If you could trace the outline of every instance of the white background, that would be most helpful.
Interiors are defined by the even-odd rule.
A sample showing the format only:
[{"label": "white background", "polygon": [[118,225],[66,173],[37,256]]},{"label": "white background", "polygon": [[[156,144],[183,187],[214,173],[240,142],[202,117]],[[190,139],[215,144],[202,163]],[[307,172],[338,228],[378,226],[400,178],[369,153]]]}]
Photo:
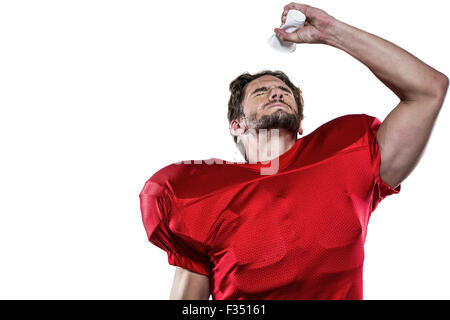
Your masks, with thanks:
[{"label": "white background", "polygon": [[[322,45],[298,45],[295,53],[281,54],[268,47],[267,39],[278,25],[285,1],[1,1],[0,6],[0,162],[0,299],[168,299],[175,267],[168,265],[166,253],[148,242],[141,218],[138,195],[147,179],[164,166],[181,160],[218,158],[243,162],[228,132],[227,109],[229,83],[242,72],[256,72],[266,69],[284,71],[303,90],[305,103],[304,136],[325,122],[344,114],[365,113],[383,119],[398,103],[398,98],[363,65],[344,52]],[[386,198],[372,215],[368,231],[364,277],[364,299],[450,299],[450,282],[448,185],[449,143],[449,101],[440,113],[425,153],[416,169],[402,184],[402,193]],[[309,1],[342,21],[392,41],[443,73],[450,75],[448,36],[450,26],[447,1],[330,1]]]}]

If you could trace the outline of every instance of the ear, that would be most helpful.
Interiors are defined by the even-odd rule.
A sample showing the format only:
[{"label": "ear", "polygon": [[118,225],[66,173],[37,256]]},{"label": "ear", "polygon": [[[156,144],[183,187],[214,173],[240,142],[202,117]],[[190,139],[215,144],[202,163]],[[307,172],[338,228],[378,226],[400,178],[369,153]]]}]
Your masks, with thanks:
[{"label": "ear", "polygon": [[298,132],[301,136],[303,133],[302,124],[302,120],[300,120],[299,124],[299,128]]},{"label": "ear", "polygon": [[241,123],[236,119],[230,123],[230,133],[234,136],[239,136],[245,132],[246,130],[245,126],[241,125]]}]

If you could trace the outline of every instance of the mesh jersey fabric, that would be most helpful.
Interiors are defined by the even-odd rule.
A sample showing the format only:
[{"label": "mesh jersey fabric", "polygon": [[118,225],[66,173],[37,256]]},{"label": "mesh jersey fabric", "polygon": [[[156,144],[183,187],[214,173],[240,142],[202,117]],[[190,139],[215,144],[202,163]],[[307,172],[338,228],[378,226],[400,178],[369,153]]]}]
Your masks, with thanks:
[{"label": "mesh jersey fabric", "polygon": [[169,165],[155,173],[146,183],[140,195],[142,217],[149,241],[167,252],[169,263],[209,277],[212,299],[224,300],[307,299],[313,300],[338,299],[362,299],[362,277],[364,254],[364,246],[369,218],[378,205],[386,196],[400,192],[401,184],[394,189],[379,177],[380,153],[375,135],[381,123],[377,118],[364,114],[350,114],[333,119],[297,141],[292,147],[278,158],[278,171],[270,175],[262,175],[261,170],[272,166],[272,161],[253,163],[220,163],[220,159],[214,158],[189,163],[185,161]]}]

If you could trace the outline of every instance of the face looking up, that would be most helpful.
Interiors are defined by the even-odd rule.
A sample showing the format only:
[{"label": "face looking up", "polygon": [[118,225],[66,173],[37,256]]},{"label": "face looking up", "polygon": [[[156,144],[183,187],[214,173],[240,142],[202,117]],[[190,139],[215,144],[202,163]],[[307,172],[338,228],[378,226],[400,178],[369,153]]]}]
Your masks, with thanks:
[{"label": "face looking up", "polygon": [[252,81],[247,85],[242,103],[243,111],[246,117],[246,123],[249,129],[274,129],[272,128],[286,129],[292,132],[298,132],[300,125],[300,120],[297,105],[292,90],[283,81],[276,77],[270,75],[266,75]]}]

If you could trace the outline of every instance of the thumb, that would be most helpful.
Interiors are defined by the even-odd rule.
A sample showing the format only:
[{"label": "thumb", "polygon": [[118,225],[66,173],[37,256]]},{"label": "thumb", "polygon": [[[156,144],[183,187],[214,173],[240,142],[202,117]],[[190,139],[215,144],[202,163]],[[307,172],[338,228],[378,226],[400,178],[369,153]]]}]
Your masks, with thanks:
[{"label": "thumb", "polygon": [[300,40],[296,31],[292,32],[286,32],[284,29],[276,28],[275,27],[274,31],[278,38],[283,41],[287,41],[292,42],[299,43],[299,39]]}]

